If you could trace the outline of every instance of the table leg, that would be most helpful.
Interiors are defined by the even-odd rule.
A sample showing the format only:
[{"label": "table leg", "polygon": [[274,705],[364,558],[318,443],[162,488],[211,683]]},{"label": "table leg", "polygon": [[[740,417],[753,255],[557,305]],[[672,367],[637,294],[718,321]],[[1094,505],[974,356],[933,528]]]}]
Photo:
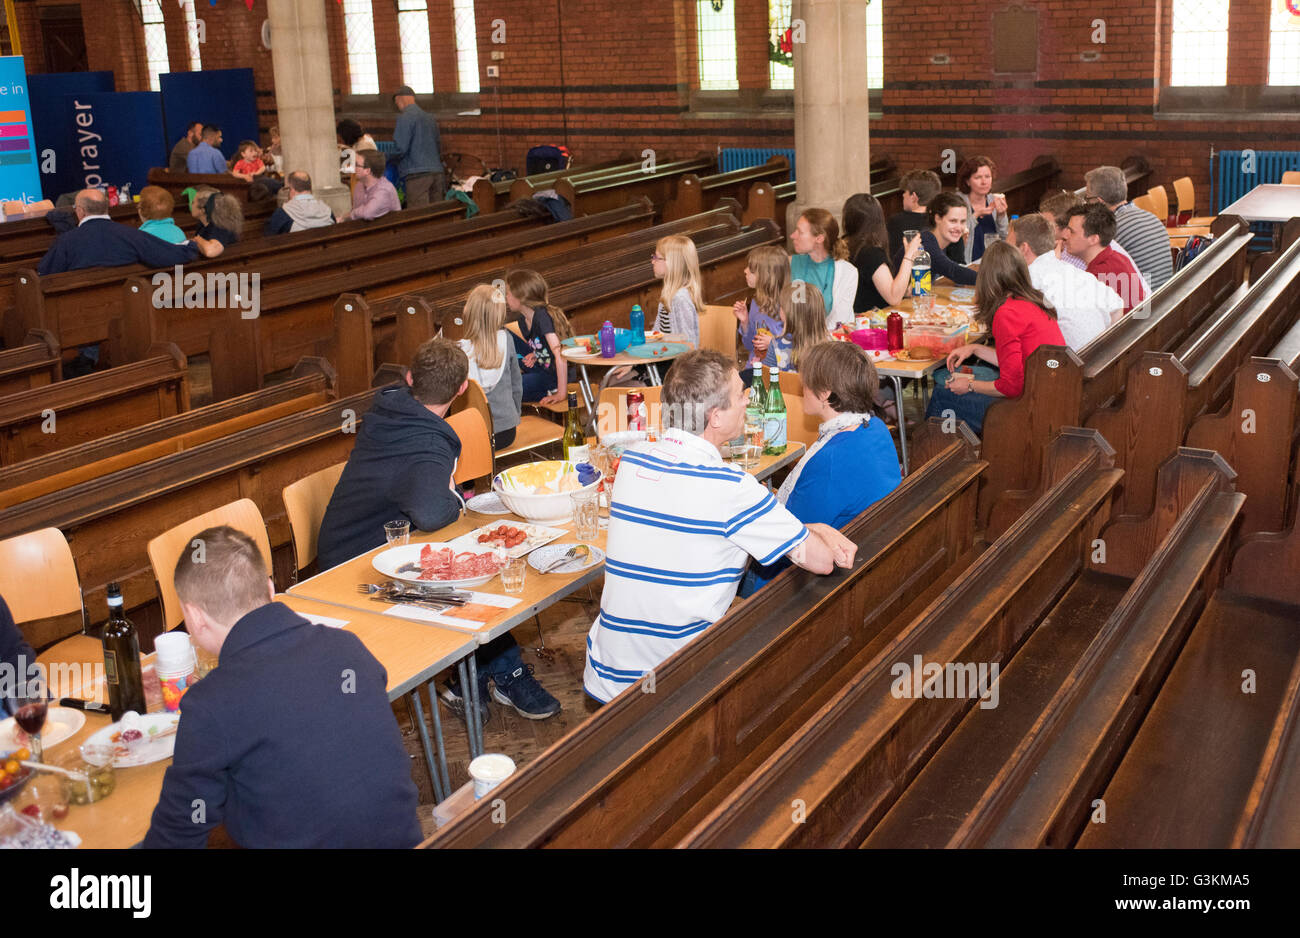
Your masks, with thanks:
[{"label": "table leg", "polygon": [[472,652],[460,663],[461,671],[462,687],[466,688],[465,698],[467,702],[466,720],[471,758],[476,757],[483,752],[482,727],[479,721],[479,704],[477,675],[476,652]]},{"label": "table leg", "polygon": [[907,477],[909,470],[908,455],[906,435],[906,423],[903,405],[903,389],[901,376],[890,375],[895,391],[896,410],[898,417],[898,428],[900,444],[902,476]]},{"label": "table leg", "polygon": [[587,409],[589,414],[595,414],[595,402],[588,374],[584,364],[580,362],[579,365],[580,381],[579,382]]},{"label": "table leg", "polygon": [[[435,802],[441,802],[445,797],[445,789],[443,781],[435,762],[427,725],[423,713],[423,709],[419,694],[418,686],[411,691],[409,696],[413,707],[413,712],[433,786]],[[436,702],[433,706],[436,720]]]},{"label": "table leg", "polygon": [[443,778],[444,787],[449,796],[452,792],[451,783],[446,753],[444,736],[437,701],[437,690],[435,682],[431,679],[427,684],[434,727],[434,737],[439,764]]},{"label": "table leg", "polygon": [[657,365],[653,362],[649,362],[647,370],[651,381],[651,386],[662,386],[662,379],[658,370]]}]

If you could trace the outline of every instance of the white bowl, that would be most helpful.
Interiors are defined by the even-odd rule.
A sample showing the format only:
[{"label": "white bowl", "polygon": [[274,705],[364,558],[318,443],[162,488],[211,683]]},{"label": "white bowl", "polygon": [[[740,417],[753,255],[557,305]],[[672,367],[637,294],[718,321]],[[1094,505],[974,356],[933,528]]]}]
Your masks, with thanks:
[{"label": "white bowl", "polygon": [[509,491],[504,487],[501,479],[502,473],[493,478],[492,488],[511,511],[526,520],[547,524],[569,520],[572,515],[572,507],[571,496],[580,492],[595,492],[601,480],[600,473],[591,483],[578,489],[564,492],[549,492],[538,494],[531,494]]}]

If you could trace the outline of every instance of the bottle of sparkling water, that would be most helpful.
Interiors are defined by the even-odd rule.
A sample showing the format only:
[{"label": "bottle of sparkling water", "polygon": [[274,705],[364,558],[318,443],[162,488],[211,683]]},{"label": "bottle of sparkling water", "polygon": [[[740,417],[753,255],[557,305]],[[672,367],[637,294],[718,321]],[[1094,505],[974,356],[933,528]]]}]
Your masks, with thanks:
[{"label": "bottle of sparkling water", "polygon": [[917,296],[932,293],[931,278],[931,257],[922,244],[913,262],[911,269],[911,296]]},{"label": "bottle of sparkling water", "polygon": [[580,426],[576,392],[570,392],[568,396],[568,409],[566,413],[566,425],[563,440],[564,457],[566,461],[575,463],[586,462],[589,456],[589,448]]},{"label": "bottle of sparkling water", "polygon": [[769,385],[764,412],[764,443],[763,454],[768,455],[781,455],[787,450],[787,413],[779,383],[780,370],[775,366],[771,366]]}]

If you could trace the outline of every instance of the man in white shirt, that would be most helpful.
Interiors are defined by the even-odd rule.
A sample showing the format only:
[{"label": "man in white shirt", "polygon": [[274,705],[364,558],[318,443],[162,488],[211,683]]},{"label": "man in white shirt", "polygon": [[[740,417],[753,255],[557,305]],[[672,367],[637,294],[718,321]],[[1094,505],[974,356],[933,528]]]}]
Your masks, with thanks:
[{"label": "man in white shirt", "polygon": [[688,352],[673,364],[662,391],[663,434],[658,442],[637,444],[623,455],[614,485],[607,542],[605,580],[600,611],[588,634],[584,689],[595,700],[607,703],[723,616],[735,596],[748,556],[765,565],[785,556],[803,568],[822,575],[852,565],[857,546],[828,524],[802,524],[754,477],[723,462],[719,444],[742,435],[748,392],[743,386],[733,360],[714,350]]},{"label": "man in white shirt", "polygon": [[1031,282],[1055,308],[1058,324],[1068,346],[1077,351],[1106,329],[1124,310],[1124,302],[1116,292],[1097,278],[1062,261],[1055,256],[1056,234],[1054,221],[1043,214],[1030,214],[1012,221],[1008,235],[1008,243],[1019,250],[1028,265]]}]

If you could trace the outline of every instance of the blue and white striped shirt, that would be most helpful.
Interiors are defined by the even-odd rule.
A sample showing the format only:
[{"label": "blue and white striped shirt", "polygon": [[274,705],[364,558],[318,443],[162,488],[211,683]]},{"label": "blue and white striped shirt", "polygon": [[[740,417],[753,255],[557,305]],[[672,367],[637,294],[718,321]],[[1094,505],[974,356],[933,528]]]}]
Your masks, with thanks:
[{"label": "blue and white striped shirt", "polygon": [[623,455],[613,489],[601,610],[588,635],[584,688],[594,698],[607,702],[719,619],[733,600],[749,556],[766,565],[793,551],[810,533],[753,475],[725,464],[714,445],[686,431],[669,428],[658,442],[638,444]]}]

